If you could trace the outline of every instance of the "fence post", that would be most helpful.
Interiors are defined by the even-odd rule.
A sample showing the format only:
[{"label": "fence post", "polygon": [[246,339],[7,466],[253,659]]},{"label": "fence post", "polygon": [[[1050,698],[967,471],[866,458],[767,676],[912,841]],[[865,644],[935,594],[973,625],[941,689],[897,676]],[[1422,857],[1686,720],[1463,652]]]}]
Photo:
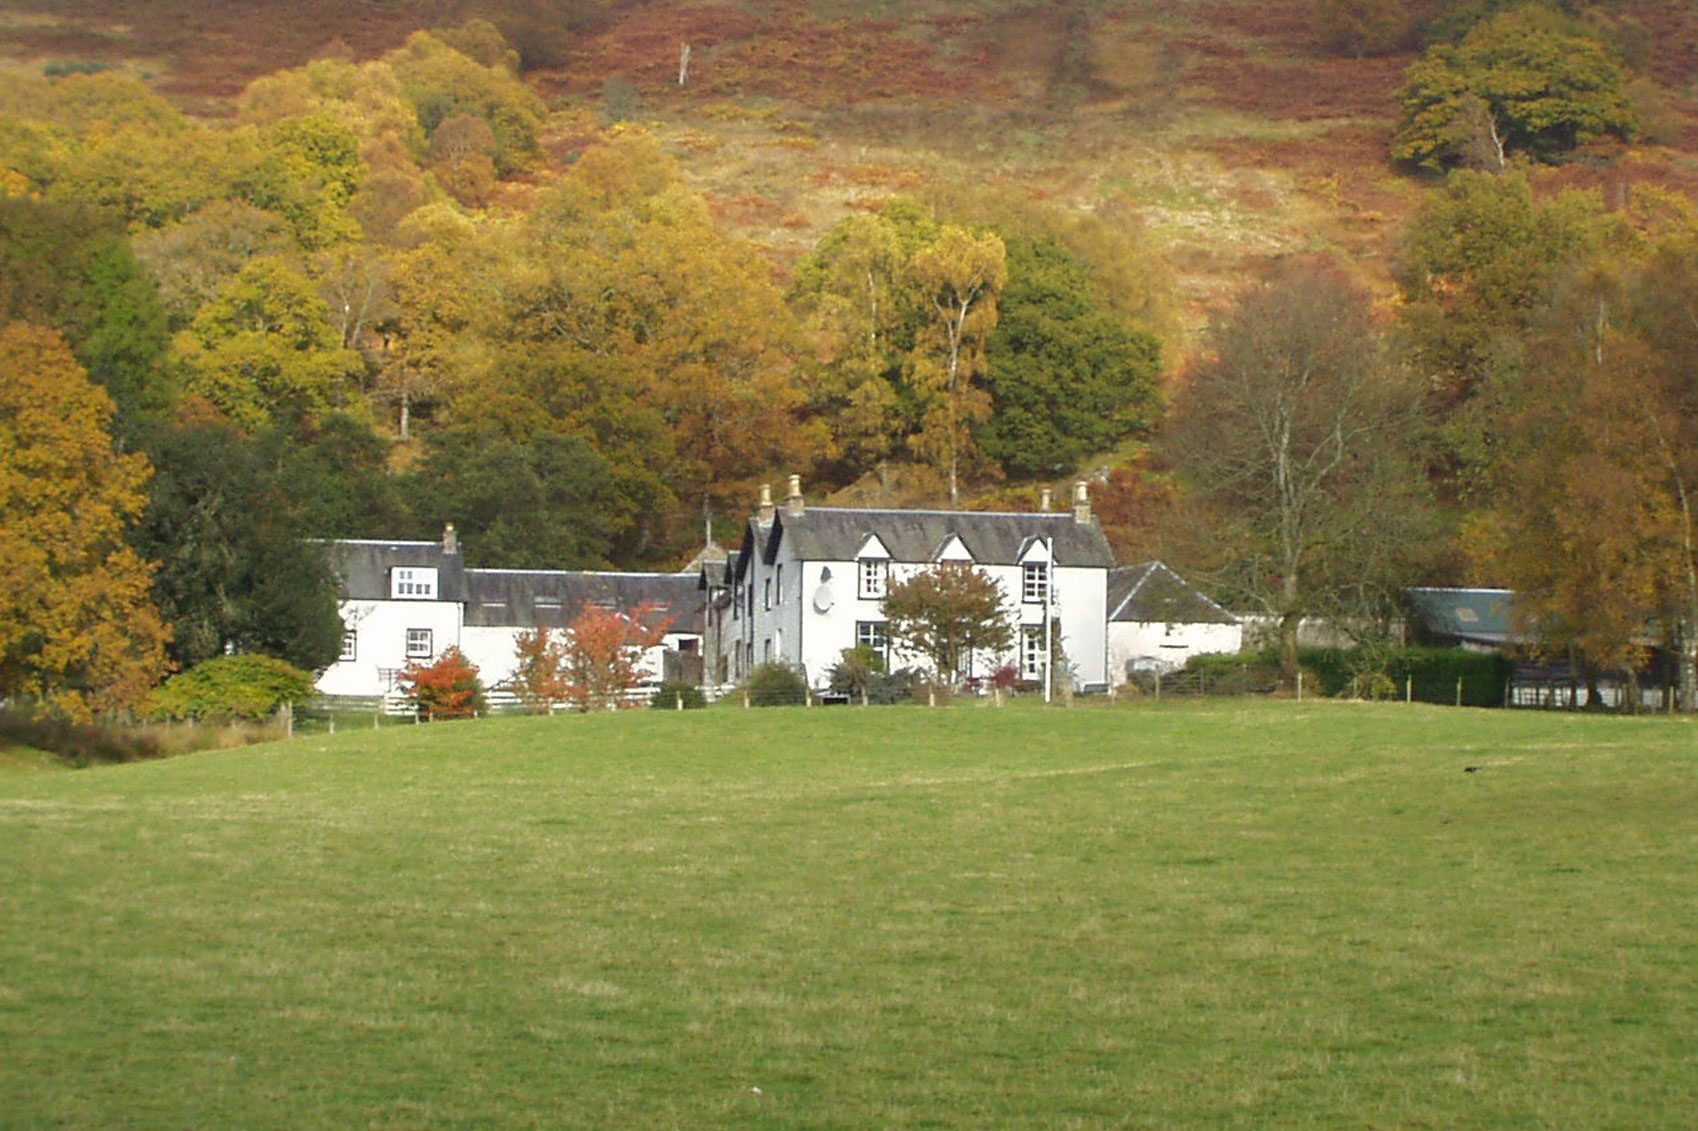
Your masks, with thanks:
[{"label": "fence post", "polygon": [[681,711],[685,709],[681,691],[675,692],[676,710]]},{"label": "fence post", "polygon": [[1412,704],[1412,675],[1406,675],[1406,681],[1405,696],[1406,704]]},{"label": "fence post", "polygon": [[806,687],[804,693],[804,706],[809,707],[813,705],[812,700],[811,687]]},{"label": "fence post", "polygon": [[291,703],[286,702],[281,705],[281,713],[283,721],[285,738],[292,738],[294,733],[293,718],[293,709]]},{"label": "fence post", "polygon": [[743,700],[743,705],[745,709],[748,709],[751,705],[749,692],[745,689],[742,696]]},{"label": "fence post", "polygon": [[935,685],[928,684],[928,706],[936,708],[936,690]]},{"label": "fence post", "polygon": [[866,688],[863,684],[860,693],[861,706],[864,708],[868,706],[868,693]]},{"label": "fence post", "polygon": [[328,735],[335,735],[335,717],[332,713],[327,719],[328,727]]},{"label": "fence post", "polygon": [[1162,672],[1158,667],[1154,673],[1154,695],[1155,701],[1159,703],[1161,697],[1162,679]]},{"label": "fence post", "polygon": [[1455,702],[1455,706],[1459,707],[1462,705],[1463,687],[1464,678],[1459,676],[1456,683]]},{"label": "fence post", "polygon": [[1301,703],[1303,696],[1303,674],[1300,668],[1296,676],[1296,700]]}]

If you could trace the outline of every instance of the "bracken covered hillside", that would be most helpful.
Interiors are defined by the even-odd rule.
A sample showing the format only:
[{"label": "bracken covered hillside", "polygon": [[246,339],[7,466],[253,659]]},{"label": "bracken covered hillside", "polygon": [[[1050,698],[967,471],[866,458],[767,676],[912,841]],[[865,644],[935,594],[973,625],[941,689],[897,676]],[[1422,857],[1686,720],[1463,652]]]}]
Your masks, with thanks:
[{"label": "bracken covered hillside", "polygon": [[[157,88],[197,113],[220,116],[248,80],[330,51],[368,58],[396,46],[411,30],[487,17],[519,51],[527,79],[552,109],[546,148],[550,167],[564,167],[615,116],[656,123],[726,227],[760,241],[787,265],[845,213],[907,190],[1010,193],[1142,223],[1175,272],[1189,322],[1251,271],[1290,253],[1335,248],[1359,263],[1365,281],[1383,280],[1399,222],[1426,186],[1387,163],[1397,89],[1412,50],[1358,59],[1326,51],[1316,32],[1313,0],[1234,3],[1182,0],[933,3],[788,0],[737,3],[395,0],[188,3],[183,0],[13,0],[0,11],[0,42],[10,67],[103,61],[151,76]],[[1678,0],[1648,0],[1608,7],[1617,37],[1654,91],[1656,129],[1634,150],[1598,152],[1542,175],[1544,183],[1593,185],[1618,200],[1637,182],[1698,186],[1698,107],[1690,96],[1698,68],[1698,10]],[[524,186],[508,186],[504,204],[524,207]],[[687,83],[679,84],[682,47],[690,46]]]}]

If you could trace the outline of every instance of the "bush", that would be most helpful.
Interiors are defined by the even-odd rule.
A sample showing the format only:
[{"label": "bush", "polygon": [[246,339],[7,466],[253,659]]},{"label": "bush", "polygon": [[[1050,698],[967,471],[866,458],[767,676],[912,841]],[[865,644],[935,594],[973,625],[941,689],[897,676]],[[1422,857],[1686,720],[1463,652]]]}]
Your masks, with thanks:
[{"label": "bush", "polygon": [[[1503,705],[1505,688],[1514,673],[1514,661],[1502,654],[1417,646],[1400,647],[1306,648],[1298,652],[1306,692],[1335,697],[1401,698],[1407,693],[1415,701],[1455,705],[1459,679],[1463,706],[1491,707]],[[1260,652],[1193,656],[1186,666],[1186,673],[1198,675],[1201,691],[1210,694],[1228,694],[1267,690],[1278,684],[1278,649],[1268,649]]]},{"label": "bush", "polygon": [[450,646],[430,665],[409,664],[397,679],[416,713],[427,720],[472,717],[487,710],[478,668],[467,660],[459,648]]},{"label": "bush", "polygon": [[249,654],[213,657],[167,680],[150,698],[149,716],[156,719],[259,719],[271,716],[285,703],[292,705],[304,702],[313,694],[314,675],[268,655]]},{"label": "bush", "polygon": [[808,687],[805,679],[799,671],[783,663],[771,662],[756,667],[750,675],[744,687],[751,705],[763,707],[804,705],[807,701]]},{"label": "bush", "polygon": [[681,699],[683,708],[687,710],[706,708],[707,702],[699,687],[680,681],[668,681],[659,685],[651,695],[650,706],[655,709],[677,710]]},{"label": "bush", "polygon": [[73,722],[59,715],[13,707],[0,710],[0,737],[23,745],[57,754],[73,764],[83,766],[95,763],[124,763],[160,757],[164,753],[157,736],[123,726]]}]

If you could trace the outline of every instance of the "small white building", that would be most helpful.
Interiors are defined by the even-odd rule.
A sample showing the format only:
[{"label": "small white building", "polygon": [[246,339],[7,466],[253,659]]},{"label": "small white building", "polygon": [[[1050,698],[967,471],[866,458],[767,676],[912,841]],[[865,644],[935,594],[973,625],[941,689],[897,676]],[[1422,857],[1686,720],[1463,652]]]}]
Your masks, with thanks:
[{"label": "small white building", "polygon": [[1108,577],[1113,555],[1091,511],[1084,483],[1077,484],[1071,511],[1026,513],[808,507],[796,476],[791,476],[789,496],[780,508],[763,487],[759,510],[746,525],[741,547],[723,568],[703,569],[700,580],[709,597],[709,636],[717,648],[708,665],[730,682],[742,679],[761,663],[782,662],[798,668],[812,686],[823,687],[845,649],[866,644],[884,656],[887,669],[925,666],[924,658],[903,652],[890,638],[881,604],[890,584],[946,562],[969,563],[998,581],[1017,628],[1017,646],[1008,654],[972,656],[966,677],[987,678],[1003,664],[1015,663],[1023,679],[1042,680],[1048,657],[1044,646],[1046,615],[1071,666],[1076,687],[1103,686],[1107,681],[1106,640]]},{"label": "small white building", "polygon": [[1111,570],[1109,585],[1108,650],[1112,676],[1118,683],[1141,671],[1169,671],[1183,666],[1191,656],[1208,653],[1235,653],[1241,650],[1243,631],[1239,620],[1157,560]]},{"label": "small white building", "polygon": [[344,632],[342,655],[318,678],[317,692],[328,697],[394,700],[397,675],[410,663],[429,664],[450,647],[457,647],[479,670],[481,680],[495,702],[517,666],[517,636],[540,626],[565,630],[587,604],[628,613],[644,608],[668,626],[662,643],[646,651],[642,667],[646,683],[672,677],[699,683],[702,627],[698,574],[467,568],[451,525],[441,541],[336,540],[324,543],[338,581]]}]

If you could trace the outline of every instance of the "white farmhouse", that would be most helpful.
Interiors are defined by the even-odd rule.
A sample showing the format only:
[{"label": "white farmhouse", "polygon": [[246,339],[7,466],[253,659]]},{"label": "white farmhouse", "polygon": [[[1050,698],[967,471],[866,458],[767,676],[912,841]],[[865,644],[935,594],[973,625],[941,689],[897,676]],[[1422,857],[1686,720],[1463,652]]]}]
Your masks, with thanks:
[{"label": "white farmhouse", "polygon": [[1017,646],[1010,654],[973,656],[967,676],[984,678],[1006,663],[1017,663],[1023,679],[1042,680],[1047,659],[1044,643],[1046,614],[1072,668],[1076,687],[1103,686],[1108,678],[1106,655],[1107,581],[1113,555],[1091,511],[1084,483],[1077,484],[1070,513],[1023,513],[807,507],[797,477],[792,475],[788,497],[780,508],[763,486],[759,512],[747,522],[741,546],[725,567],[700,572],[710,605],[710,634],[722,662],[709,662],[729,680],[738,681],[763,662],[782,662],[798,668],[813,687],[823,686],[845,649],[866,644],[883,654],[888,668],[925,665],[921,657],[903,653],[889,637],[881,603],[891,583],[946,562],[969,563],[997,580],[1018,627]]},{"label": "white farmhouse", "polygon": [[464,565],[452,525],[440,541],[337,540],[324,543],[338,581],[344,632],[342,655],[318,678],[317,692],[329,697],[394,700],[397,675],[410,663],[430,663],[450,647],[457,647],[478,668],[485,687],[498,692],[514,673],[518,634],[543,626],[564,630],[588,604],[628,613],[643,609],[669,626],[663,641],[645,654],[642,669],[646,683],[668,678],[700,679],[701,609],[697,573],[632,573],[550,570],[479,569]]},{"label": "white farmhouse", "polygon": [[1109,585],[1108,648],[1111,677],[1119,682],[1140,671],[1169,671],[1183,666],[1190,656],[1207,653],[1234,653],[1241,650],[1243,631],[1239,620],[1157,560],[1111,570]]}]

